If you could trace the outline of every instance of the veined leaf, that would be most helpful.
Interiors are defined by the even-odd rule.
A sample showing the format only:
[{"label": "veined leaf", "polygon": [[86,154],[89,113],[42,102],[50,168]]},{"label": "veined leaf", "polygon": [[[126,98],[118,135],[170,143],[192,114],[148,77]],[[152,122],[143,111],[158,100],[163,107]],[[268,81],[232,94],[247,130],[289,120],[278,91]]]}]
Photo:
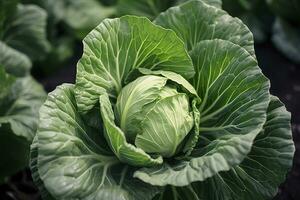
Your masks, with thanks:
[{"label": "veined leaf", "polygon": [[198,144],[191,154],[190,159],[178,161],[171,164],[165,163],[161,166],[138,170],[135,173],[135,177],[153,185],[164,185],[171,184],[177,186],[184,186],[196,181],[203,181],[208,178],[213,176],[220,172],[229,170],[235,165],[241,163],[250,150],[254,139],[261,130],[266,118],[266,112],[269,100],[269,82],[263,75],[257,64],[255,59],[244,49],[230,42],[222,40],[201,41],[191,52],[191,56],[195,66],[196,74],[192,81],[202,101],[199,109],[201,114],[200,125],[200,136]]},{"label": "veined leaf", "polygon": [[107,91],[110,97],[116,97],[123,87],[124,81],[131,71],[140,67],[147,68],[154,70],[161,70],[172,71],[180,74],[186,78],[191,78],[195,72],[189,56],[184,48],[184,44],[176,35],[173,31],[167,30],[152,23],[146,18],[142,17],[125,16],[117,19],[106,19],[87,36],[84,40],[84,53],[77,66],[76,89],[76,99],[80,111],[85,112],[91,109],[98,101],[99,95]]},{"label": "veined leaf", "polygon": [[160,191],[159,188],[148,185],[136,179],[132,179],[132,169],[125,164],[121,164],[115,156],[108,155],[106,151],[106,146],[101,145],[100,141],[105,140],[101,130],[95,131],[86,126],[84,121],[78,111],[75,99],[74,86],[69,84],[64,84],[49,94],[47,100],[40,110],[40,122],[37,134],[36,143],[33,144],[32,151],[37,151],[37,156],[33,153],[33,157],[37,157],[37,161],[33,162],[31,167],[38,169],[35,180],[41,180],[44,187],[53,198],[61,200],[80,199],[86,200],[89,199],[106,199],[110,200],[121,199],[129,200],[142,199],[150,200]]},{"label": "veined leaf", "polygon": [[203,40],[220,39],[227,40],[244,48],[253,56],[255,56],[254,49],[254,45],[253,36],[249,29],[243,24],[241,20],[232,17],[222,10],[213,6],[211,6],[201,1],[192,0],[178,6],[173,7],[162,13],[154,20],[154,24],[155,23],[169,29],[172,29],[185,43],[187,49],[192,50],[197,44]]},{"label": "veined leaf", "polygon": [[220,200],[218,199],[229,200],[237,199],[250,200],[256,199],[260,200],[271,199],[277,192],[278,185],[283,182],[286,177],[286,173],[291,167],[295,148],[293,143],[290,122],[290,113],[286,111],[284,106],[277,97],[271,96],[271,100],[268,109],[267,120],[262,131],[258,134],[253,143],[251,151],[245,158],[241,164],[233,167],[228,171],[219,173],[203,182],[196,182],[187,187],[173,189],[179,200],[192,199],[194,198],[186,198],[190,195],[201,199]]},{"label": "veined leaf", "polygon": [[30,149],[30,161],[29,166],[31,170],[31,175],[34,182],[38,188],[41,196],[43,199],[44,200],[55,200],[49,193],[45,187],[43,182],[40,177],[38,167],[38,138],[39,137],[35,136],[32,142]]}]

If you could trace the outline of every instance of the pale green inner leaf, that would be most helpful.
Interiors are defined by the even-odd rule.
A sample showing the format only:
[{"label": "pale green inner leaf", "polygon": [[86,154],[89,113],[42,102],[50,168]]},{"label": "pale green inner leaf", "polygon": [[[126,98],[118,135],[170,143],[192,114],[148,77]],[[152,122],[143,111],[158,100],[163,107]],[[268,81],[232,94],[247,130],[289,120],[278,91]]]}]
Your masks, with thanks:
[{"label": "pale green inner leaf", "polygon": [[114,120],[114,114],[107,94],[100,95],[100,102],[101,114],[103,121],[105,129],[105,133],[106,139],[115,155],[123,162],[135,166],[153,166],[161,164],[163,161],[161,156],[156,156],[156,158],[153,158],[144,151],[143,149],[135,147],[135,146],[127,142],[124,133],[120,128],[115,125]]}]

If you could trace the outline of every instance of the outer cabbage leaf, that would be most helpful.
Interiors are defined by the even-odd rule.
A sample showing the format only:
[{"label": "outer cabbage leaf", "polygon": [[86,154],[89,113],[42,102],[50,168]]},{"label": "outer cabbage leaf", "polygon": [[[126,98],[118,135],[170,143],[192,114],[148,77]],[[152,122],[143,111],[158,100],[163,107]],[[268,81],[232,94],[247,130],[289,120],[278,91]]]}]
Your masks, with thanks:
[{"label": "outer cabbage leaf", "polygon": [[93,129],[87,126],[83,116],[79,114],[75,99],[74,86],[69,84],[64,84],[49,94],[48,98],[40,110],[40,122],[35,142],[32,147],[32,151],[37,151],[32,153],[32,157],[38,159],[30,165],[34,170],[36,176],[34,179],[42,183],[48,194],[55,199],[63,200],[78,199],[112,199],[123,199],[127,200],[136,199],[151,199],[159,192],[159,188],[151,186],[131,177],[132,171],[127,165],[121,164],[117,158],[111,153],[107,152],[107,145],[101,141],[105,140],[101,130]]},{"label": "outer cabbage leaf", "polygon": [[260,200],[271,199],[277,192],[277,186],[285,180],[287,171],[291,168],[295,148],[293,143],[290,122],[290,113],[286,111],[284,105],[279,101],[277,97],[272,96],[268,109],[267,120],[262,131],[258,135],[255,139],[250,153],[246,157],[241,164],[235,166],[228,171],[219,173],[203,182],[196,182],[187,187],[179,188],[173,188],[170,194],[162,194],[163,199],[170,199],[171,196],[175,197],[180,200],[191,199],[204,199],[217,200],[221,199],[228,200],[237,200],[235,199],[251,200],[255,199]]},{"label": "outer cabbage leaf", "polygon": [[30,161],[29,166],[31,171],[31,175],[34,182],[37,187],[38,187],[39,191],[40,194],[43,200],[55,200],[50,194],[45,187],[43,182],[40,178],[38,168],[38,164],[37,166],[38,160],[38,138],[39,137],[35,136],[32,142],[30,149]]},{"label": "outer cabbage leaf", "polygon": [[0,67],[0,150],[1,154],[0,171],[0,179],[10,175],[25,167],[28,163],[29,146],[34,136],[37,127],[38,119],[38,110],[43,102],[46,95],[41,86],[30,77],[16,79],[10,75],[6,74],[2,67]]},{"label": "outer cabbage leaf", "polygon": [[300,36],[300,28],[292,25],[285,21],[281,19],[277,18],[273,26],[273,31],[272,40],[274,44],[278,49],[280,51],[287,57],[297,63],[300,63]]},{"label": "outer cabbage leaf", "polygon": [[147,68],[154,70],[163,70],[176,72],[186,78],[191,78],[194,74],[194,69],[191,60],[186,51],[183,43],[172,30],[167,30],[152,23],[146,18],[142,17],[125,16],[117,19],[106,19],[87,36],[84,40],[84,53],[77,66],[76,88],[75,89],[78,106],[81,112],[85,112],[91,109],[98,101],[99,95],[107,91],[110,97],[116,97],[122,87],[127,76],[135,69],[140,67]]},{"label": "outer cabbage leaf", "polygon": [[169,184],[177,186],[184,186],[196,181],[202,181],[217,174],[218,172],[230,170],[235,165],[241,163],[250,150],[254,139],[261,129],[266,119],[266,112],[269,100],[269,83],[260,70],[255,59],[244,49],[239,46],[227,41],[221,40],[201,41],[191,52],[191,56],[196,70],[196,74],[192,82],[199,95],[202,100],[199,110],[201,115],[200,124],[200,137],[197,145],[191,154],[189,159],[180,160],[171,164],[166,162],[161,166],[150,168],[144,168],[135,172],[134,176],[150,184],[163,186]]},{"label": "outer cabbage leaf", "polygon": [[32,64],[29,58],[24,54],[8,46],[4,43],[0,41],[0,56],[1,54],[0,60],[0,64],[4,66],[6,71],[9,73],[19,77],[25,76],[29,74],[30,70]]},{"label": "outer cabbage leaf", "polygon": [[247,26],[243,24],[241,20],[232,17],[222,10],[213,6],[211,6],[201,1],[192,0],[178,6],[169,9],[165,12],[161,13],[153,22],[166,28],[174,30],[179,37],[184,41],[188,50],[192,50],[197,44],[199,42],[203,40],[214,39],[219,39],[228,40],[244,48],[253,56],[255,56],[254,51],[253,40],[253,36]]},{"label": "outer cabbage leaf", "polygon": [[100,102],[101,114],[103,121],[105,129],[105,137],[115,155],[123,162],[135,166],[154,166],[162,163],[163,161],[161,156],[157,156],[157,158],[153,158],[149,155],[142,149],[135,146],[127,142],[124,132],[120,128],[115,125],[114,120],[114,115],[110,101],[108,95],[105,93],[100,96]]},{"label": "outer cabbage leaf", "polygon": [[8,22],[7,20],[4,30],[3,29],[4,33],[2,39],[7,45],[25,54],[34,60],[39,59],[49,50],[49,44],[46,38],[46,22],[47,16],[46,12],[42,9],[36,6],[32,5],[24,5],[18,4],[17,9],[15,13]]}]

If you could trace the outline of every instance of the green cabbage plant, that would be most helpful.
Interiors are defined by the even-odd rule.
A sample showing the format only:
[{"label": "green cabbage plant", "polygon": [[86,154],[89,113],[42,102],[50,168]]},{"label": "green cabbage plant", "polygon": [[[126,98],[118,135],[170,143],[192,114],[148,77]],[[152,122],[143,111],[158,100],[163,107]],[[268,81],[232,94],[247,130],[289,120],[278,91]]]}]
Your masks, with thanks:
[{"label": "green cabbage plant", "polygon": [[230,16],[218,6],[200,0],[191,1],[169,9],[161,14],[152,22],[144,17],[128,16],[112,19],[106,19],[87,35],[83,41],[84,45],[83,54],[77,65],[76,84],[62,84],[49,94],[46,101],[40,110],[40,121],[37,133],[31,148],[31,168],[34,180],[39,188],[44,199],[113,199],[139,200],[144,199],[211,199],[241,200],[268,199],[276,194],[278,185],[282,182],[291,166],[294,152],[290,123],[290,115],[280,101],[269,93],[270,84],[268,79],[263,75],[256,61],[251,31],[238,19]]}]

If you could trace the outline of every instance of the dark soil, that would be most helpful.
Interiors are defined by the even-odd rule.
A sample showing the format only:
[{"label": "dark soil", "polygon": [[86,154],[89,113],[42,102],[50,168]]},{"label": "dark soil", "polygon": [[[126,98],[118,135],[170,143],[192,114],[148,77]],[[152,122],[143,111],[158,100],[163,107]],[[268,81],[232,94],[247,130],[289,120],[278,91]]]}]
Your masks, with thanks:
[{"label": "dark soil", "polygon": [[[280,187],[277,195],[274,200],[300,200],[300,66],[293,63],[283,56],[269,43],[261,44],[256,46],[256,51],[259,64],[265,74],[271,81],[271,93],[279,97],[285,104],[287,108],[292,114],[292,118],[293,136],[296,148],[293,167],[288,175],[286,180]],[[38,192],[31,179],[29,170],[27,169],[13,176],[8,182],[9,183],[0,186],[0,200],[36,200],[40,199]],[[66,82],[70,83],[74,83],[76,71],[76,63],[79,57],[80,52],[70,63],[67,67],[63,68],[56,73],[48,77],[46,77],[36,72],[34,74],[38,80],[43,84],[47,92],[54,90],[56,86]]]}]

